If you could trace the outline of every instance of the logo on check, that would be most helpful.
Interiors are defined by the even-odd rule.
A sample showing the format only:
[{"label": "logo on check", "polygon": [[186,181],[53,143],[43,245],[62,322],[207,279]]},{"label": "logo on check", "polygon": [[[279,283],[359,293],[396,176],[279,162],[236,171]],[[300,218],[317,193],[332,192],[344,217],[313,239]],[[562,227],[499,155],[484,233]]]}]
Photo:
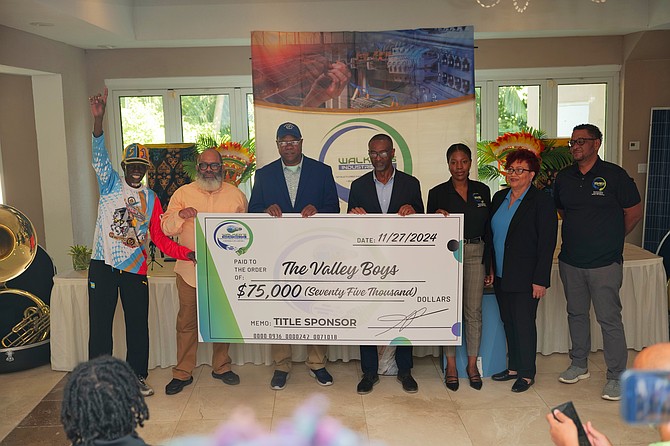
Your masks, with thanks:
[{"label": "logo on check", "polygon": [[247,252],[253,242],[253,234],[250,227],[241,221],[233,220],[229,220],[221,223],[217,227],[214,232],[214,242],[220,249],[234,252],[238,255],[242,255]]}]

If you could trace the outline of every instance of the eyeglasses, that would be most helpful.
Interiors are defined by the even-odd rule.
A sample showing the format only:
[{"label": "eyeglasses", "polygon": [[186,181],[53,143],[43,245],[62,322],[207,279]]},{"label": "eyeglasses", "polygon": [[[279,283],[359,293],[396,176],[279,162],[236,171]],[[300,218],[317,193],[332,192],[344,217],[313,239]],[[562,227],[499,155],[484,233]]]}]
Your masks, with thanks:
[{"label": "eyeglasses", "polygon": [[532,172],[530,171],[532,170],[523,168],[517,167],[519,168],[509,168],[506,170],[507,174],[513,174],[520,175],[524,172]]},{"label": "eyeglasses", "polygon": [[202,162],[197,164],[198,169],[202,171],[208,170],[206,169],[209,168],[213,171],[217,171],[221,170],[222,164],[220,163],[214,162],[216,163],[210,163]]},{"label": "eyeglasses", "polygon": [[587,141],[596,140],[600,138],[579,138],[575,140],[570,140],[568,141],[568,145],[569,147],[573,147],[577,145],[581,146],[584,145],[585,141]]},{"label": "eyeglasses", "polygon": [[287,147],[292,146],[294,147],[298,145],[303,141],[301,140],[296,140],[292,141],[276,141],[277,145],[280,147]]},{"label": "eyeglasses", "polygon": [[386,150],[377,152],[371,151],[369,151],[368,154],[370,158],[378,158],[385,159],[389,157],[391,150]]}]

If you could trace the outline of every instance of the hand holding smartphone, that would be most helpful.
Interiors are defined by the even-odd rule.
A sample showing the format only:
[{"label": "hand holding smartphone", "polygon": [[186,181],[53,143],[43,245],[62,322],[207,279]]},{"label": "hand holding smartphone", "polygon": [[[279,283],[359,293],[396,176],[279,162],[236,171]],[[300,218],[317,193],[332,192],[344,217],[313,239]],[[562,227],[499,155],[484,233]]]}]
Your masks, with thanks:
[{"label": "hand holding smartphone", "polygon": [[[577,430],[578,437],[578,441],[580,446],[591,446],[581,421],[571,400],[553,408],[552,415],[556,409],[571,419],[575,423]],[[556,419],[555,414],[554,417]]]}]

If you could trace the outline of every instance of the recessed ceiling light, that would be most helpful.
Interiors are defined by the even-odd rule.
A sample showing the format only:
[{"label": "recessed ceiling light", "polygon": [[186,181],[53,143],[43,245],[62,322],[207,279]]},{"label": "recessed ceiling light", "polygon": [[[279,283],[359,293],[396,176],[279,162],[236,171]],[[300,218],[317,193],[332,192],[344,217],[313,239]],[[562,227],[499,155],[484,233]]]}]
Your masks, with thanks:
[{"label": "recessed ceiling light", "polygon": [[55,26],[54,23],[44,22],[31,22],[29,23],[31,26],[40,27],[48,27]]}]

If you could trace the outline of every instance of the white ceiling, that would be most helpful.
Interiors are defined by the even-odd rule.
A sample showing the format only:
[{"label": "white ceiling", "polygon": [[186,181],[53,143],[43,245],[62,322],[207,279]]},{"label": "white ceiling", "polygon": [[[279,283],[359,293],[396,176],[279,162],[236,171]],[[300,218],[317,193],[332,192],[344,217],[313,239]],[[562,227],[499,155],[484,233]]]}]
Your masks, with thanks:
[{"label": "white ceiling", "polygon": [[474,25],[477,39],[500,38],[606,35],[622,35],[649,30],[670,29],[670,0],[529,0],[526,11],[518,14],[514,5],[524,6],[526,0],[405,0],[0,0],[0,24],[85,49],[108,48],[138,48],[249,45],[251,30],[281,31],[362,31]]}]

